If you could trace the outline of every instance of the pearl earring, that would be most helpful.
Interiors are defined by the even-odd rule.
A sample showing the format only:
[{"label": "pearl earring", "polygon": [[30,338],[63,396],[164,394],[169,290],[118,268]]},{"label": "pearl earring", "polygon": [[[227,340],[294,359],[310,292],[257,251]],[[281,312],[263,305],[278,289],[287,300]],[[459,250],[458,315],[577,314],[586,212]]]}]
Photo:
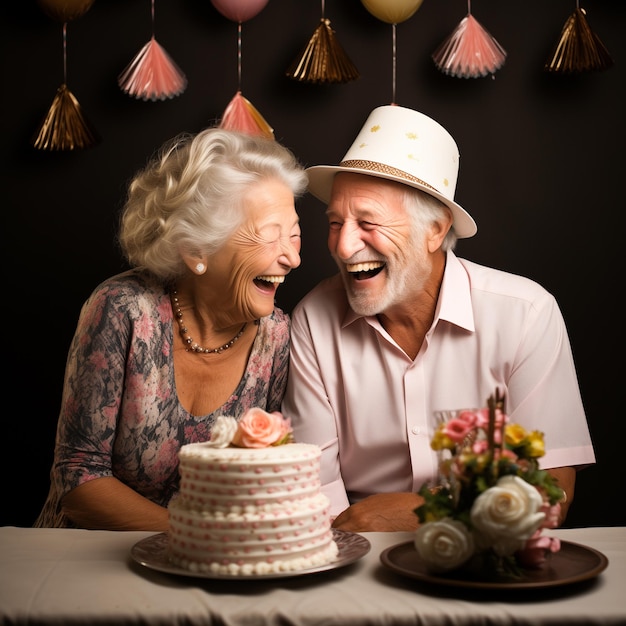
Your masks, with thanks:
[{"label": "pearl earring", "polygon": [[199,274],[203,274],[205,271],[205,265],[202,263],[198,263],[195,267],[195,268],[198,273]]}]

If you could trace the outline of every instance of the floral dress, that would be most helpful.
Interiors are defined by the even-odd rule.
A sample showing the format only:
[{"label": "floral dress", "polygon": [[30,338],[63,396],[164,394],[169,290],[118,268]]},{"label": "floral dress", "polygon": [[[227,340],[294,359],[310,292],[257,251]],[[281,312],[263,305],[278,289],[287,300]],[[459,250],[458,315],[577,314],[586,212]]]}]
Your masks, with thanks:
[{"label": "floral dress", "polygon": [[72,527],[72,522],[61,512],[60,500],[70,490],[87,481],[102,477],[115,477],[142,495],[165,507],[178,489],[178,451],[183,444],[209,440],[212,425],[219,415],[231,415],[238,419],[250,407],[259,407],[269,411],[279,411],[287,380],[290,318],[277,307],[271,315],[261,319],[246,370],[235,391],[223,406],[208,415],[194,416],[184,409],[177,396],[173,363],[173,315],[168,291],[161,282],[145,271],[134,269],[110,278],[97,287],[83,306],[68,356],[48,497],[34,525],[38,527]]}]

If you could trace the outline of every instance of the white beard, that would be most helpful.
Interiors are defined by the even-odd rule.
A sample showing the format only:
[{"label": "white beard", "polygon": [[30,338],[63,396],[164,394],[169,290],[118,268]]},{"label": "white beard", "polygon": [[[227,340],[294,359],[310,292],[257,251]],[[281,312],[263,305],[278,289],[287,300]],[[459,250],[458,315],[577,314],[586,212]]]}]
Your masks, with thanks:
[{"label": "white beard", "polygon": [[382,271],[386,276],[386,282],[382,291],[375,292],[363,290],[356,291],[352,289],[353,282],[342,263],[340,266],[349,303],[356,314],[366,316],[375,316],[398,304],[405,302],[410,293],[419,296],[431,275],[432,265],[426,251],[411,246],[412,253],[403,259],[395,258],[387,261],[387,265]]}]

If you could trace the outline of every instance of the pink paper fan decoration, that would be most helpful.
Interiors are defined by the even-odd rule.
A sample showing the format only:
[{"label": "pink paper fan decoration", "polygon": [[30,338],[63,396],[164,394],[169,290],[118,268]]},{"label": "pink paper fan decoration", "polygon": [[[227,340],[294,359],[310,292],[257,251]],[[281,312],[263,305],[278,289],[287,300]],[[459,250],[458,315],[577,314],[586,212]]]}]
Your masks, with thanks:
[{"label": "pink paper fan decoration", "polygon": [[228,105],[219,124],[220,128],[239,131],[252,135],[257,135],[265,137],[269,139],[274,139],[274,135],[273,130],[255,107],[242,94],[239,90]]},{"label": "pink paper fan decoration", "polygon": [[469,12],[451,34],[436,50],[432,56],[437,68],[446,74],[461,78],[472,78],[483,77],[496,72],[504,63],[507,54],[502,47],[490,34]]},{"label": "pink paper fan decoration", "polygon": [[187,85],[187,80],[184,74],[165,50],[156,40],[153,34],[150,41],[144,45],[131,62],[118,77],[118,83],[121,89],[129,95],[139,99],[152,101],[170,99],[182,93]]}]

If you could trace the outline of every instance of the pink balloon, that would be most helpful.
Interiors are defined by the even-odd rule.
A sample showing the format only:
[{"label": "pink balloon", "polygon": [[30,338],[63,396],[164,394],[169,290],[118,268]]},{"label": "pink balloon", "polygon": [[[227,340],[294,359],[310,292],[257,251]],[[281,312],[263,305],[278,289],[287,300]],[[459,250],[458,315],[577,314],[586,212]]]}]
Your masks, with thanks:
[{"label": "pink balloon", "polygon": [[229,19],[239,23],[247,21],[258,14],[267,4],[269,0],[211,0],[214,7],[224,16]]}]

